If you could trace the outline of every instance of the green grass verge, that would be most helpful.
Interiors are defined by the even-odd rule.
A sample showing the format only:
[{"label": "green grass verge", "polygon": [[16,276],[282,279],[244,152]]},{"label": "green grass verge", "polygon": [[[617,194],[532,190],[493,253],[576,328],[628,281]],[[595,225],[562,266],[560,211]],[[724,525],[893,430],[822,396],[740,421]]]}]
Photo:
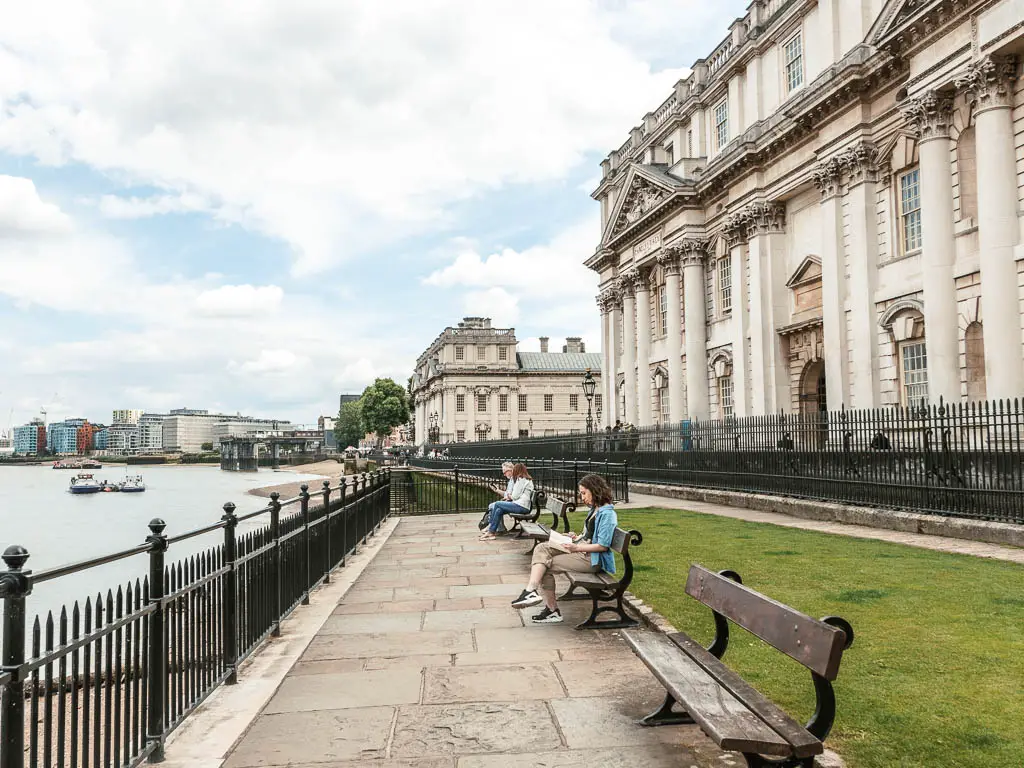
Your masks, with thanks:
[{"label": "green grass verge", "polygon": [[437,514],[452,513],[456,511],[465,512],[483,512],[489,505],[501,497],[485,486],[474,485],[460,480],[457,506],[454,480],[439,474],[411,472],[414,487],[412,501],[406,514]]},{"label": "green grass verge", "polygon": [[[641,509],[619,512],[620,527],[640,529],[645,539],[632,553],[637,572],[630,590],[684,631],[707,644],[714,634],[710,611],[682,592],[690,563],[739,571],[746,585],[814,617],[837,614],[851,622],[857,638],[844,657],[836,684],[837,722],[826,744],[840,753],[851,768],[984,768],[1020,765],[1024,751],[1024,567],[1011,563],[943,553],[900,545],[671,510]],[[794,716],[806,722],[813,712],[814,696],[809,672],[761,641],[735,627],[725,662]],[[581,530],[582,513],[572,517],[573,530]]]}]

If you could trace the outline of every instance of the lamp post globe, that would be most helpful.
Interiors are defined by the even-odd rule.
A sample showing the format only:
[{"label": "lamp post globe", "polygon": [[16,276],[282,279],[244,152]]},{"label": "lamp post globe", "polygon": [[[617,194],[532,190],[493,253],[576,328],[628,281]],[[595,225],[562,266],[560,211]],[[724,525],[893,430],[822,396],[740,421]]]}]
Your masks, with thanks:
[{"label": "lamp post globe", "polygon": [[596,382],[592,374],[591,369],[587,368],[585,373],[582,386],[587,402],[586,433],[590,435],[593,431],[593,426],[592,403],[596,388]]}]

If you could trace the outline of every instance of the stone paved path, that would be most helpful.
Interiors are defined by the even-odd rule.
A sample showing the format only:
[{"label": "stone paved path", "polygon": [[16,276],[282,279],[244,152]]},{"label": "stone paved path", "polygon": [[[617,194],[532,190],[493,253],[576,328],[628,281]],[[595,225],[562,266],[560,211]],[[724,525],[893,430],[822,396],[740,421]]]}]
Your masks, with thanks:
[{"label": "stone paved path", "polygon": [[476,514],[404,519],[308,646],[259,717],[231,751],[224,768],[285,765],[295,768],[340,768],[357,765],[390,768],[523,768],[527,766],[680,767],[740,766],[743,759],[721,753],[693,726],[644,729],[634,722],[661,703],[663,690],[615,631],[577,631],[572,627],[587,615],[585,603],[566,603],[564,625],[523,626],[535,609],[517,612],[508,605],[525,583],[529,562],[523,541],[477,542]]},{"label": "stone paved path", "polygon": [[1002,560],[1024,564],[1024,549],[956,538],[906,532],[833,522],[802,519],[782,514],[698,501],[643,494],[630,491],[630,502],[626,504],[616,504],[617,509],[650,508],[677,509],[732,518],[853,537],[885,541],[940,551]]}]

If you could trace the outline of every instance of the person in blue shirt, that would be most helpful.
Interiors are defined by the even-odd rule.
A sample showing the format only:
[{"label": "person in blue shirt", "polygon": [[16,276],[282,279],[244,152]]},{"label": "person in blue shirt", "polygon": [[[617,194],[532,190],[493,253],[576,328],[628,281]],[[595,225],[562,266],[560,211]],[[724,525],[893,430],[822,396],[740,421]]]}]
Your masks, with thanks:
[{"label": "person in blue shirt", "polygon": [[556,601],[554,572],[615,573],[614,553],[610,549],[617,524],[617,516],[612,503],[612,490],[605,478],[590,473],[579,481],[579,493],[582,503],[590,507],[583,534],[569,534],[573,541],[563,548],[548,542],[540,543],[534,551],[529,582],[518,598],[512,601],[512,606],[518,609],[527,608],[545,602],[545,608],[531,618],[534,623],[560,623],[563,619]]}]

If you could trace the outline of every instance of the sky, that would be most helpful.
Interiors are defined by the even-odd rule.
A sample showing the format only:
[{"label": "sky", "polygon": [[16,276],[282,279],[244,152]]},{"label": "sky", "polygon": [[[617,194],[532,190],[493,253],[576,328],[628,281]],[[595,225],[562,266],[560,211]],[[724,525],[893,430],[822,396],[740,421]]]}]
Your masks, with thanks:
[{"label": "sky", "polygon": [[0,31],[0,431],[47,411],[49,420],[80,416],[104,423],[118,407],[160,412],[187,407],[312,423],[337,411],[338,393],[358,393],[378,375],[406,382],[416,358],[444,328],[467,316],[490,316],[497,327],[515,327],[522,351],[538,349],[537,337],[582,335],[592,352],[600,349],[596,275],[581,265],[599,242],[599,205],[589,197],[600,178],[599,162],[666,98],[694,60],[709,53],[748,3],[733,0],[377,0],[36,0],[6,9]]}]

